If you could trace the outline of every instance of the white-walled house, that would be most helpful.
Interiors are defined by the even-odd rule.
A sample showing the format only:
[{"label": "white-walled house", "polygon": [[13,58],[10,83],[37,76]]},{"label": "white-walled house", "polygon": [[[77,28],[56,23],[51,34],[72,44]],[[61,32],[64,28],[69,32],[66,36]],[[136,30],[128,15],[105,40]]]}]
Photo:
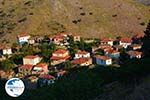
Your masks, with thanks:
[{"label": "white-walled house", "polygon": [[3,48],[2,51],[3,55],[8,55],[12,54],[12,48],[6,47],[7,48]]},{"label": "white-walled house", "polygon": [[107,66],[112,64],[112,59],[110,57],[106,56],[95,55],[97,56],[95,56],[96,64],[104,66]]},{"label": "white-walled house", "polygon": [[21,45],[25,43],[29,43],[28,42],[30,38],[30,35],[29,35],[25,33],[18,35],[17,38],[18,43]]},{"label": "white-walled house", "polygon": [[119,42],[119,44],[125,48],[125,49],[132,44],[132,39],[130,38],[121,38]]},{"label": "white-walled house", "polygon": [[25,65],[26,64],[35,65],[39,63],[42,59],[42,58],[38,56],[34,56],[30,55],[32,56],[27,56],[23,58],[23,64]]},{"label": "white-walled house", "polygon": [[70,55],[68,50],[59,49],[57,50],[52,53],[52,57],[50,58],[51,62],[51,65],[56,65],[67,61],[68,59],[69,61]]},{"label": "white-walled house", "polygon": [[74,59],[83,58],[90,58],[90,53],[86,51],[80,51],[76,53]]},{"label": "white-walled house", "polygon": [[90,58],[78,58],[80,59],[76,59],[72,61],[73,66],[74,65],[81,66],[88,66],[92,64],[92,59]]}]

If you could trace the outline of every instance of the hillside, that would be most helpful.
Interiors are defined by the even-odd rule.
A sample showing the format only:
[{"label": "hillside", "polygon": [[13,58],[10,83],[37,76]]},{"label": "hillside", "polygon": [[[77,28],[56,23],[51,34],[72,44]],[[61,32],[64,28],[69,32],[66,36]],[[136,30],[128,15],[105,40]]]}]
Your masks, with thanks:
[{"label": "hillside", "polygon": [[109,3],[105,0],[50,0],[1,0],[0,3],[0,34],[1,38],[0,40],[4,42],[9,42],[13,40],[15,40],[16,35],[21,32],[26,32],[35,35],[52,34],[64,31],[71,32],[71,33],[80,35],[86,37],[111,37],[120,35],[123,36],[130,36],[136,33],[138,33],[142,32],[145,28],[146,23],[147,23],[150,18],[150,7],[137,2],[134,0],[109,0]]}]

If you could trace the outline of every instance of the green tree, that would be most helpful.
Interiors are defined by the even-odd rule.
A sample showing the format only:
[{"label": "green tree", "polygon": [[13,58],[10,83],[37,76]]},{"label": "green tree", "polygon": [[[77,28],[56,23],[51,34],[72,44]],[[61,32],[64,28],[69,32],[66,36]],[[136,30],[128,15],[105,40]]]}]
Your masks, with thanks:
[{"label": "green tree", "polygon": [[14,65],[13,61],[9,60],[5,60],[0,62],[0,66],[3,70],[8,71],[13,69],[15,65]]},{"label": "green tree", "polygon": [[47,43],[43,43],[40,47],[42,56],[44,57],[44,62],[49,62],[50,61],[50,57],[52,54],[56,49],[56,45],[54,44],[50,44],[50,45]]},{"label": "green tree", "polygon": [[78,42],[79,49],[81,50],[85,50],[85,42],[83,38],[81,38],[80,42]]},{"label": "green tree", "polygon": [[69,69],[72,68],[72,63],[69,61],[68,61],[64,63],[64,67],[65,69]]},{"label": "green tree", "polygon": [[12,61],[16,64],[19,65],[17,64],[22,64],[23,55],[21,54],[17,54],[13,55],[10,59]]}]

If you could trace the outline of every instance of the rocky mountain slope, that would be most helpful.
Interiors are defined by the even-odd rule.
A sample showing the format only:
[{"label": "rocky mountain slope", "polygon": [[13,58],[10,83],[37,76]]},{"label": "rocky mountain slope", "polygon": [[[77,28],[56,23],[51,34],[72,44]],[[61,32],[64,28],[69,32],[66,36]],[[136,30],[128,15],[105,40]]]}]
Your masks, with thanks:
[{"label": "rocky mountain slope", "polygon": [[145,28],[146,24],[150,18],[150,7],[139,3],[133,0],[109,0],[109,3],[105,0],[0,0],[0,40],[3,42],[8,42],[8,43],[13,40],[15,40],[16,35],[22,32],[26,32],[31,34],[34,35],[52,34],[65,31],[80,35],[86,37],[112,37],[121,35],[122,36],[130,36],[134,34],[142,32]]}]

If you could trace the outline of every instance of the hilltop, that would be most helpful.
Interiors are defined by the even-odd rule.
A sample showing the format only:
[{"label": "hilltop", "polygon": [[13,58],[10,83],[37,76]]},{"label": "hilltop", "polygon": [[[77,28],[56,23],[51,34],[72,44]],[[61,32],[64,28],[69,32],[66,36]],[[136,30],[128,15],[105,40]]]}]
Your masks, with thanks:
[{"label": "hilltop", "polygon": [[2,42],[6,42],[10,43],[10,42],[14,41],[17,35],[18,34],[22,32],[26,32],[32,35],[48,35],[57,33],[65,31],[70,32],[74,34],[80,35],[84,37],[103,37],[126,36],[131,36],[134,34],[143,32],[147,23],[150,18],[150,7],[142,4],[133,0],[109,0],[109,3],[105,0],[49,0],[1,0],[0,3],[0,39]]}]

